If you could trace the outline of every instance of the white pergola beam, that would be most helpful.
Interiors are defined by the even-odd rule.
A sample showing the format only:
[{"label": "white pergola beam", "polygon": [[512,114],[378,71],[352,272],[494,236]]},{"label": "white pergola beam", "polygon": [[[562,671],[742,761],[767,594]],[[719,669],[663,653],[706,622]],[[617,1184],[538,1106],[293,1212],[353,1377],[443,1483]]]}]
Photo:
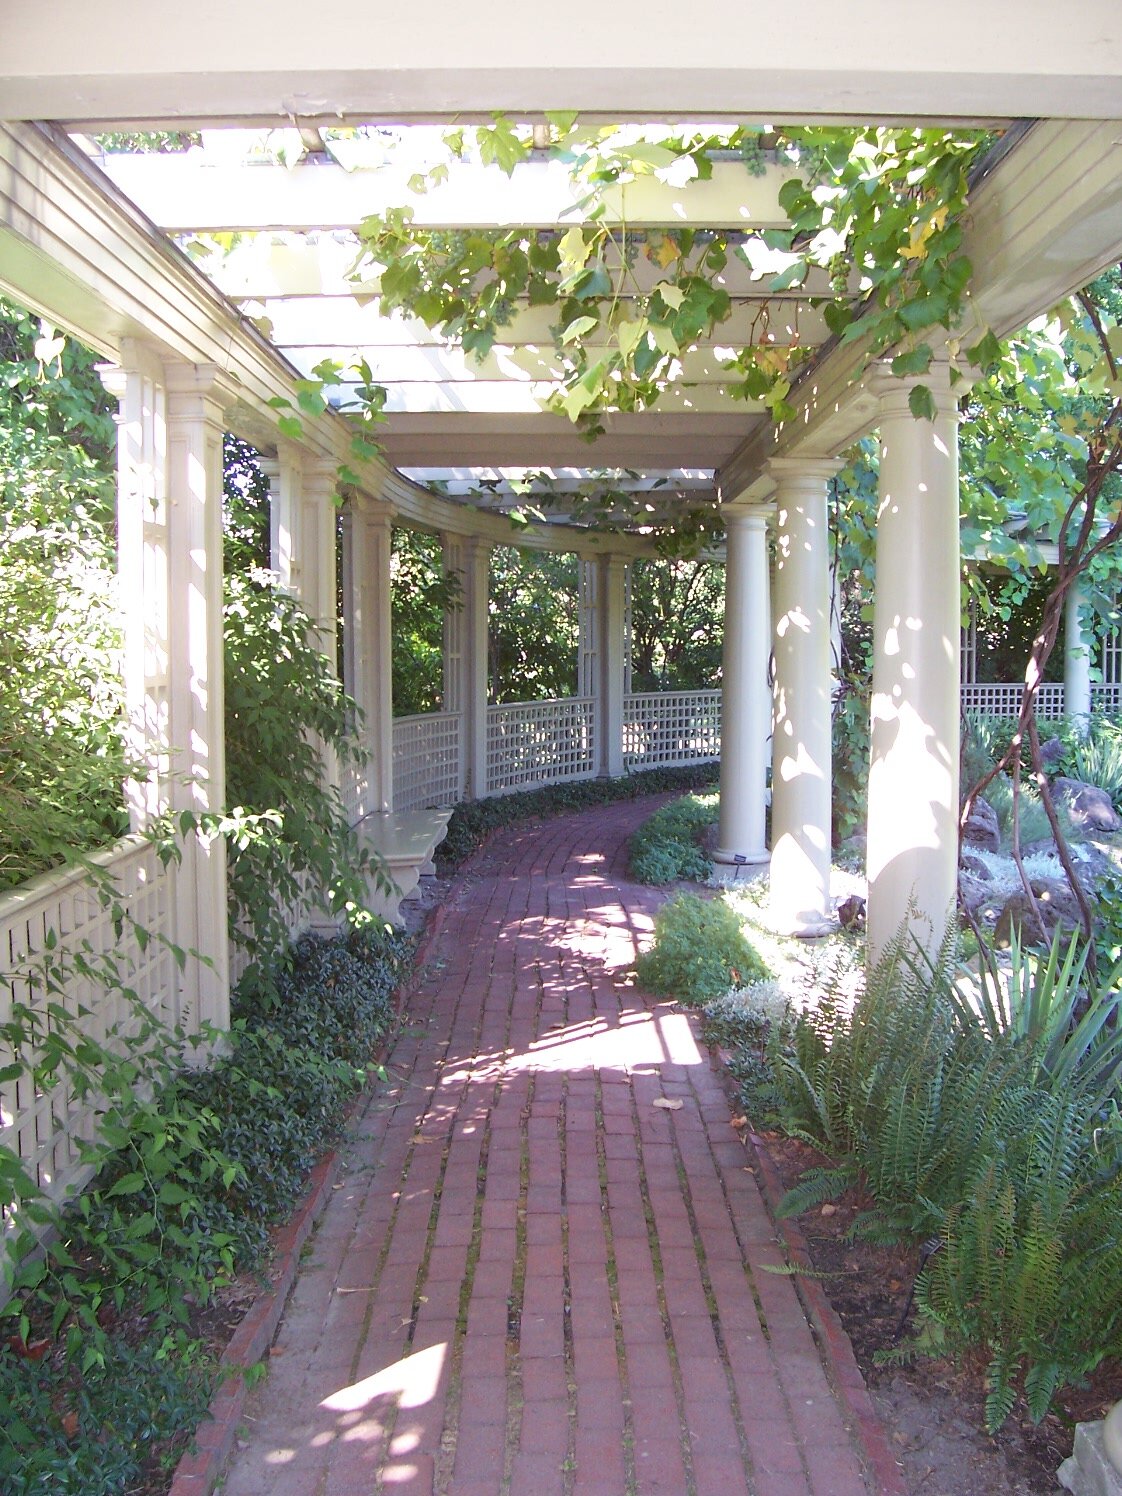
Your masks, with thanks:
[{"label": "white pergola beam", "polygon": [[1112,116],[1122,67],[1122,25],[1116,0],[1071,0],[1061,9],[1048,0],[944,0],[927,15],[893,0],[858,0],[841,8],[830,0],[804,0],[796,26],[782,9],[698,0],[686,9],[655,0],[637,26],[632,11],[581,0],[552,32],[546,51],[520,0],[491,0],[485,15],[454,0],[430,0],[422,19],[409,7],[358,7],[337,24],[315,24],[302,0],[272,0],[267,27],[250,0],[228,0],[200,11],[159,0],[122,0],[103,12],[73,0],[35,8],[4,0],[0,12],[5,42],[0,91],[9,118],[122,119],[289,117],[327,121],[340,118],[458,117],[500,109],[515,113],[573,109],[636,117],[742,115],[747,107],[761,117],[870,116],[926,117]]},{"label": "white pergola beam", "polygon": [[[1083,286],[1105,267],[1122,259],[1122,121],[1055,120],[1038,122],[992,170],[974,192],[963,247],[975,267],[966,342],[979,325],[991,325],[998,335],[1008,335]],[[869,351],[857,339],[832,347],[795,388],[791,398],[799,414],[778,431],[760,428],[750,435],[720,474],[721,491],[762,500],[773,490],[764,466],[771,457],[793,455],[831,457],[874,425],[878,406],[863,384]]]},{"label": "white pergola beam", "polygon": [[[163,358],[221,369],[239,393],[225,414],[230,429],[257,442],[276,430],[276,414],[268,402],[274,397],[295,399],[295,372],[131,205],[104,192],[99,175],[70,143],[55,132],[19,123],[0,125],[0,288],[117,363],[125,340],[138,340]],[[402,521],[433,531],[479,535],[496,543],[508,542],[513,532],[502,517],[480,514],[418,488],[381,463],[368,460],[362,469],[371,495],[391,501]],[[354,464],[348,423],[331,412],[304,419],[301,446],[313,458]],[[558,526],[519,531],[519,545],[558,551],[574,548]],[[576,539],[585,550],[596,551],[602,540],[582,532]],[[636,555],[651,549],[641,536],[627,542]]]},{"label": "white pergola beam", "polygon": [[[336,164],[306,161],[293,167],[262,161],[233,164],[210,163],[202,150],[170,155],[109,154],[99,163],[118,187],[169,232],[357,229],[365,218],[410,204],[416,226],[469,230],[514,226],[562,230],[588,219],[589,209],[564,163],[530,161],[515,167],[509,176],[498,166],[452,161],[447,180],[419,194],[408,186],[414,172],[393,167],[344,169]],[[736,228],[751,231],[784,226],[787,220],[777,197],[783,184],[797,174],[789,167],[767,166],[762,176],[751,176],[740,162],[716,161],[710,179],[674,188],[648,175],[606,191],[597,200],[598,218],[636,230],[662,225]]]}]

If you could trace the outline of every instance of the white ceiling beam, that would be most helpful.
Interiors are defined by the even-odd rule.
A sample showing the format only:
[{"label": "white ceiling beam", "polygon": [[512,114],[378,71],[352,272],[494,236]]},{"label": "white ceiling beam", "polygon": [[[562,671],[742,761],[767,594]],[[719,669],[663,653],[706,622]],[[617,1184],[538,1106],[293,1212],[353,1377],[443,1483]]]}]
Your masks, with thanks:
[{"label": "white ceiling beam", "polygon": [[[1122,121],[1055,120],[1038,122],[989,173],[973,194],[962,248],[974,266],[966,339],[981,325],[990,325],[999,336],[1009,335],[1077,290],[1107,266],[1122,259]],[[873,426],[877,407],[862,383],[869,352],[858,339],[831,348],[797,385],[791,397],[798,415],[779,430],[759,429],[751,434],[719,474],[720,488],[729,498],[745,492],[761,498],[770,491],[766,463],[776,455],[831,456],[842,450]]]},{"label": "white ceiling beam", "polygon": [[[567,166],[559,161],[529,161],[515,167],[509,176],[497,166],[452,161],[446,181],[419,194],[408,185],[413,172],[392,167],[346,171],[336,164],[305,161],[291,168],[268,161],[228,164],[209,163],[203,150],[178,154],[110,154],[100,159],[101,168],[130,199],[170,233],[186,232],[356,229],[367,217],[409,204],[416,226],[470,230],[519,226],[542,229],[564,229],[587,220],[589,208],[578,206],[583,191],[572,182]],[[657,226],[727,227],[751,231],[784,226],[787,218],[778,201],[779,189],[797,173],[790,167],[768,166],[762,176],[751,176],[740,162],[716,161],[711,179],[673,188],[647,175],[601,193],[604,221],[637,230]]]},{"label": "white ceiling beam", "polygon": [[[232,377],[241,394],[226,415],[232,430],[256,442],[277,429],[270,399],[295,397],[294,374],[277,354],[151,225],[124,200],[105,197],[103,180],[65,139],[31,125],[0,123],[0,288],[111,360],[118,360],[125,338],[140,339],[157,349],[160,357],[218,366]],[[367,461],[361,466],[368,491],[394,504],[403,521],[427,529],[481,535],[496,544],[510,541],[509,525],[499,516],[482,515],[420,489],[380,462]],[[302,445],[316,457],[351,462],[351,434],[342,416],[305,417]],[[552,526],[519,534],[519,544],[556,550],[572,548],[566,533]],[[593,550],[602,542],[582,533],[580,547]],[[639,554],[650,545],[636,536],[632,548]]]},{"label": "white ceiling beam", "polygon": [[541,110],[589,110],[630,117],[741,115],[746,108],[773,119],[825,116],[922,118],[1059,116],[1108,117],[1115,115],[1122,64],[1122,16],[1114,0],[986,0],[944,0],[925,11],[893,0],[803,0],[796,25],[784,8],[697,0],[689,6],[650,0],[638,25],[631,9],[577,0],[543,49],[541,27],[528,23],[523,0],[489,0],[484,12],[459,0],[429,0],[422,15],[410,7],[360,6],[335,19],[310,15],[305,0],[272,0],[265,26],[256,0],[203,0],[191,7],[165,0],[119,0],[111,7],[91,8],[85,0],[55,0],[39,7],[2,0],[0,18],[4,41],[0,92],[7,118],[98,119],[293,117],[325,123],[340,118],[455,117],[498,109],[540,117]]}]

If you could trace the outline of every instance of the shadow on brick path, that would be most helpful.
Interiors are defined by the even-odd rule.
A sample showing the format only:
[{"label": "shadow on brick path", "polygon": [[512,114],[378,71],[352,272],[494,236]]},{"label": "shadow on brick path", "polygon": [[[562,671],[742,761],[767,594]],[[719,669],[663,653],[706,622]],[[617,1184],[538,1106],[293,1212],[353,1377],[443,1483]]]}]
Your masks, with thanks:
[{"label": "shadow on brick path", "polygon": [[688,1017],[638,991],[628,971],[660,896],[626,881],[626,839],[652,808],[642,802],[597,809],[502,833],[462,873],[389,1064],[390,1080],[357,1120],[340,1183],[312,1242],[223,1489],[225,1496],[657,1496],[867,1496],[877,1489],[836,1399],[791,1279],[765,1271],[783,1260],[720,1087]]}]

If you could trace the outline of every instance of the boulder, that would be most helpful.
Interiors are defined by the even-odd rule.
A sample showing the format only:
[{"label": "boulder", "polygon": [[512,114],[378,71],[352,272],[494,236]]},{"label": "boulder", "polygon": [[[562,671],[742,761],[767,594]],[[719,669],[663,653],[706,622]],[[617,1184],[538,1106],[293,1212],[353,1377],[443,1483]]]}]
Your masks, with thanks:
[{"label": "boulder", "polygon": [[992,877],[990,870],[984,861],[976,855],[965,853],[960,857],[959,868],[976,880],[989,881]]},{"label": "boulder", "polygon": [[964,843],[981,847],[985,850],[996,852],[1000,849],[1000,832],[997,814],[991,806],[983,799],[979,798],[973,804],[970,815],[963,828],[962,837]]},{"label": "boulder", "polygon": [[1042,743],[1040,751],[1041,761],[1046,771],[1052,772],[1063,758],[1065,749],[1059,737],[1053,737]]},{"label": "boulder", "polygon": [[865,929],[866,917],[866,900],[858,895],[851,895],[840,903],[837,910],[837,915],[842,929],[858,931]]},{"label": "boulder", "polygon": [[[1113,870],[1114,866],[1110,858],[1096,848],[1085,843],[1069,843],[1068,849],[1078,877],[1084,889],[1092,889],[1103,876]],[[1021,849],[1024,856],[1047,856],[1058,857],[1058,850],[1053,839],[1045,838],[1027,844]]]},{"label": "boulder", "polygon": [[1043,929],[1042,940],[1027,894],[1020,889],[1009,897],[997,918],[995,929],[995,941],[998,946],[1009,946],[1012,931],[1016,929],[1024,945],[1049,945],[1058,929],[1066,935],[1083,928],[1078,902],[1066,880],[1041,878],[1030,881]]},{"label": "boulder", "polygon": [[990,891],[983,880],[968,873],[960,871],[958,882],[958,896],[960,904],[976,918],[979,918]]},{"label": "boulder", "polygon": [[1096,786],[1061,776],[1053,780],[1052,791],[1056,802],[1064,806],[1074,826],[1081,830],[1097,832],[1112,832],[1122,829],[1122,819],[1115,810],[1110,795]]}]

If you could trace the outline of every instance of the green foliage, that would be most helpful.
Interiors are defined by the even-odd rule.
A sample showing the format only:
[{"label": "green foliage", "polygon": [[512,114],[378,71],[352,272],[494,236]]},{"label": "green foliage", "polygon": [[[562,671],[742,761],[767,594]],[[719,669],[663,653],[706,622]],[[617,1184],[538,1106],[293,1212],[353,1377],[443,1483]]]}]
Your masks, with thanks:
[{"label": "green foliage", "polygon": [[92,370],[92,356],[10,304],[0,301],[0,346],[7,361],[0,370],[0,502],[4,511],[0,560],[0,889],[15,886],[74,854],[109,843],[127,829],[121,787],[128,770],[123,746],[112,485],[105,462],[105,444],[114,429],[105,412],[106,396]]},{"label": "green foliage", "polygon": [[[86,1034],[81,1020],[53,1004],[47,1013],[20,1007],[0,1033],[13,1074],[47,1091],[60,1084],[104,1098],[95,1138],[84,1151],[98,1171],[93,1182],[63,1214],[45,1204],[16,1158],[4,1149],[0,1171],[5,1209],[18,1199],[22,1223],[8,1271],[15,1292],[3,1310],[16,1335],[0,1354],[0,1390],[14,1385],[0,1442],[0,1474],[23,1480],[6,1491],[123,1492],[153,1442],[195,1424],[212,1380],[189,1338],[189,1313],[234,1273],[261,1264],[268,1226],[292,1209],[309,1167],[339,1131],[347,1101],[361,1085],[393,1014],[393,993],[407,972],[410,944],[401,934],[365,929],[328,941],[300,940],[270,1002],[259,985],[236,995],[234,1025],[221,1055],[205,1071],[174,1068],[183,1043],[122,987],[110,961],[99,975],[116,986],[131,1019],[103,1045]],[[68,977],[69,960],[56,952],[39,969],[36,980],[52,991]],[[123,1370],[150,1365],[150,1392],[114,1385]],[[20,1344],[43,1338],[48,1356],[37,1365],[20,1355]],[[38,1253],[31,1231],[48,1226],[55,1234]],[[77,1413],[77,1426],[68,1433],[59,1420],[65,1406]]]},{"label": "green foliage", "polygon": [[832,807],[833,839],[836,846],[856,833],[863,833],[867,822],[868,777],[870,744],[869,685],[868,676],[846,675],[835,699],[832,718],[832,761],[833,783]]},{"label": "green foliage", "polygon": [[443,622],[445,606],[458,606],[462,587],[461,579],[444,575],[439,538],[404,529],[393,530],[391,565],[392,599],[392,697],[396,715],[409,715],[440,710],[443,696]]},{"label": "green foliage", "polygon": [[664,904],[656,916],[654,944],[635,962],[639,983],[650,991],[672,995],[684,1004],[701,1005],[727,992],[729,988],[766,980],[771,974],[744,934],[740,918],[722,898],[704,899],[692,894],[681,894]]},{"label": "green foliage", "polygon": [[458,804],[454,809],[445,839],[437,849],[437,855],[443,865],[451,869],[458,867],[483,843],[491,832],[527,820],[672,790],[679,791],[711,785],[717,776],[717,765],[701,764],[649,770],[616,779],[578,781]]},{"label": "green foliage", "polygon": [[629,845],[630,874],[640,883],[663,885],[682,879],[705,880],[713,867],[699,845],[699,837],[716,821],[718,813],[717,795],[690,794],[660,809],[632,836]]},{"label": "green foliage", "polygon": [[225,611],[225,718],[228,802],[234,809],[229,817],[201,818],[203,830],[218,830],[228,837],[232,938],[247,948],[257,972],[264,974],[276,963],[288,942],[288,909],[299,903],[308,887],[323,894],[333,912],[358,914],[366,902],[367,879],[384,877],[371,854],[364,850],[348,824],[337,790],[324,784],[324,750],[334,753],[341,765],[361,761],[364,751],[354,725],[357,708],[345,695],[325,656],[312,644],[310,620],[297,602],[276,586],[267,572],[228,575]]},{"label": "green foliage", "polygon": [[1008,1415],[1020,1386],[1034,1418],[1042,1417],[1057,1386],[1080,1377],[1122,1346],[1122,1238],[1117,1230],[1122,1193],[1122,1126],[1118,1110],[1121,1040],[1115,1027],[1119,998],[1111,979],[1088,995],[1082,988],[1083,962],[1073,949],[1063,958],[1057,946],[1041,963],[1015,949],[1008,989],[986,988],[971,1002],[954,986],[948,950],[934,964],[907,951],[902,936],[874,970],[851,1013],[835,996],[797,1021],[792,1038],[781,1035],[771,1049],[776,1114],[784,1127],[833,1155],[837,1164],[810,1176],[788,1197],[784,1208],[794,1213],[863,1179],[875,1207],[856,1224],[879,1235],[938,1236],[942,1244],[921,1275],[916,1299],[925,1318],[913,1348],[931,1350],[980,1347],[989,1357],[987,1423],[994,1428]]},{"label": "green foliage", "polygon": [[704,689],[714,686],[721,679],[725,574],[723,565],[699,559],[637,559],[631,566],[632,688],[635,692]]},{"label": "green foliage", "polygon": [[495,703],[568,697],[576,694],[579,623],[577,603],[577,556],[570,554],[526,552],[500,545],[491,551],[488,629],[489,695]]},{"label": "green foliage", "polygon": [[1062,774],[1096,786],[1109,794],[1116,808],[1122,805],[1122,725],[1112,719],[1096,714],[1090,720],[1086,738],[1082,739],[1073,733],[1067,744],[1059,769]]}]

